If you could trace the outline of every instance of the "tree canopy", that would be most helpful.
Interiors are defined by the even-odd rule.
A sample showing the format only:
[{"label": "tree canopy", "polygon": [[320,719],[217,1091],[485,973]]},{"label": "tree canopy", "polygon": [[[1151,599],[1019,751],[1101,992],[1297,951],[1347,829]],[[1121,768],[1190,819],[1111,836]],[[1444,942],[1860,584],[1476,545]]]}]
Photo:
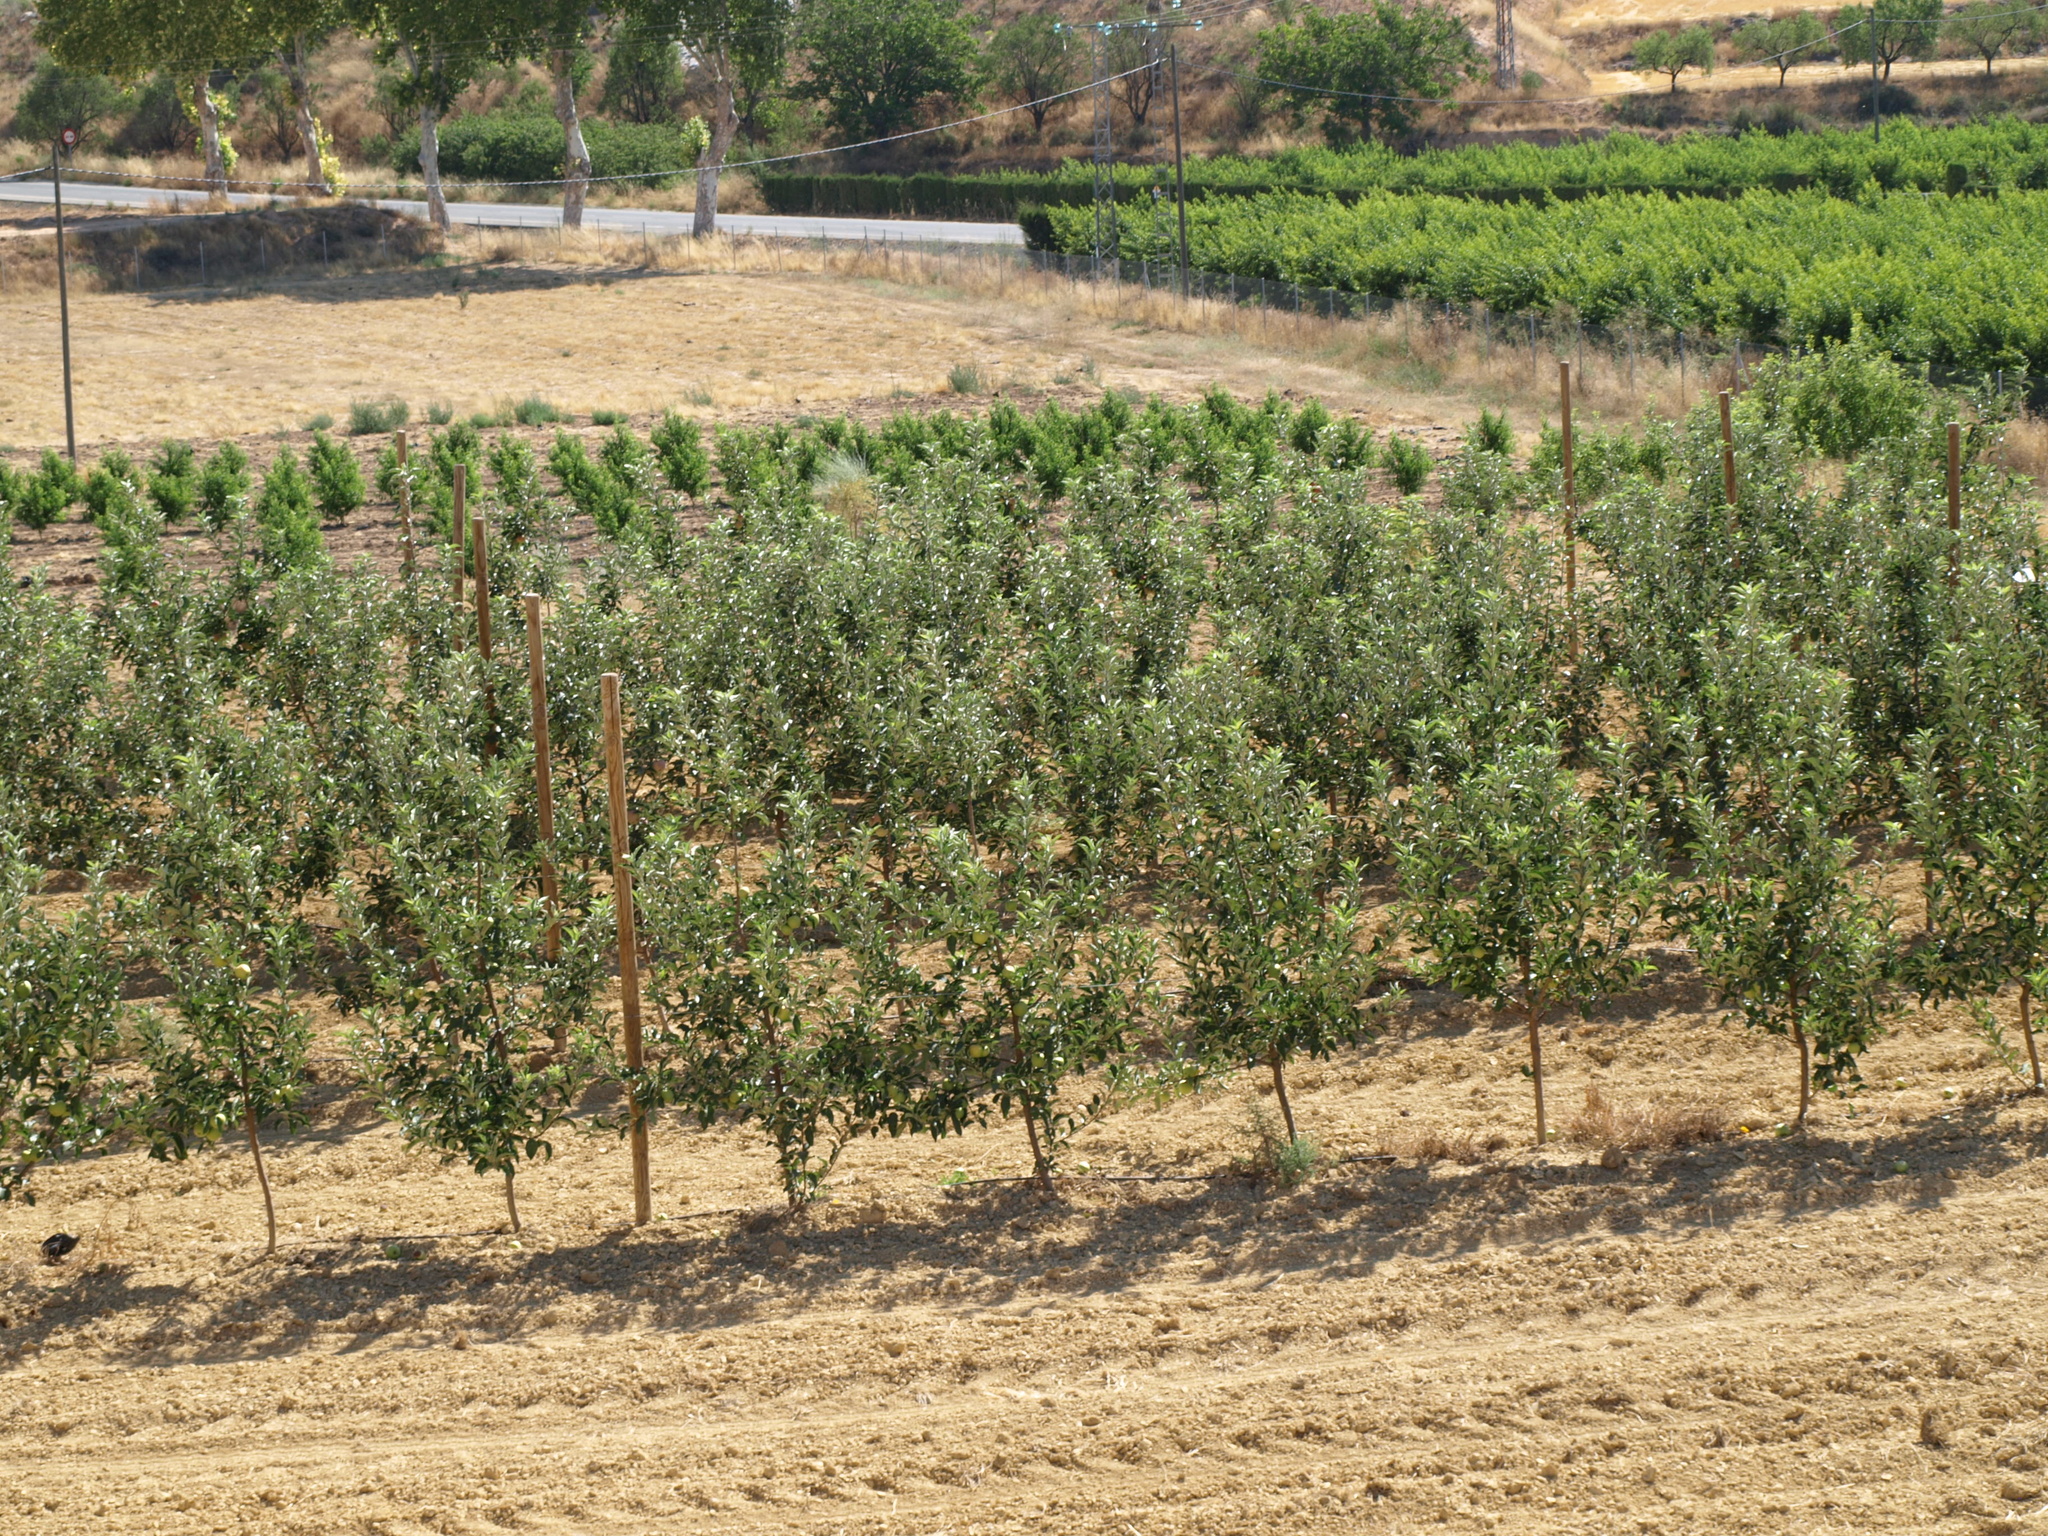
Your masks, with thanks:
[{"label": "tree canopy", "polygon": [[1257,72],[1281,82],[1296,122],[1319,115],[1325,135],[1333,145],[1403,133],[1416,121],[1421,109],[1446,99],[1461,80],[1480,80],[1487,74],[1484,58],[1464,19],[1456,11],[1430,0],[1406,7],[1389,0],[1376,0],[1369,10],[1332,16],[1310,7],[1297,21],[1270,29],[1260,39]]}]

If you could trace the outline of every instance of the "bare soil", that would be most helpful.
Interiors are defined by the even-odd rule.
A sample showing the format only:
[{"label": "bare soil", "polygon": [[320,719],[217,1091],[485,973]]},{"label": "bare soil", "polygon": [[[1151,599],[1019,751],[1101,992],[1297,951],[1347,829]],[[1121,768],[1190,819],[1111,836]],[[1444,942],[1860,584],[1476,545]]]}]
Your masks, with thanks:
[{"label": "bare soil", "polygon": [[[1545,1031],[1558,1121],[1596,1085],[1611,1103],[1706,1105],[1729,1139],[1619,1157],[1566,1141],[1532,1151],[1520,1031],[1444,993],[1416,994],[1387,1041],[1294,1072],[1296,1110],[1327,1162],[1294,1193],[1235,1171],[1258,1082],[1117,1115],[1084,1132],[1055,1199],[1019,1183],[944,1184],[1026,1172],[1022,1130],[1001,1126],[946,1142],[856,1143],[815,1209],[783,1213],[766,1144],[741,1131],[656,1128],[654,1223],[631,1228],[626,1152],[610,1137],[563,1134],[554,1160],[521,1177],[524,1234],[508,1235],[498,1185],[408,1154],[328,1060],[307,1129],[269,1134],[284,1243],[267,1261],[249,1156],[236,1146],[167,1166],[124,1153],[49,1172],[39,1206],[0,1211],[0,1530],[376,1532],[1352,1530],[2018,1532],[2041,1499],[2048,1385],[2038,1327],[2046,1103],[2018,1095],[1958,1013],[1910,1014],[1866,1059],[1869,1092],[1820,1104],[1803,1134],[1774,1135],[1797,1099],[1792,1052],[1706,1010],[1685,955],[1668,951],[1651,989],[1605,1015]],[[84,1239],[63,1265],[41,1264],[34,1245],[59,1229]]]}]

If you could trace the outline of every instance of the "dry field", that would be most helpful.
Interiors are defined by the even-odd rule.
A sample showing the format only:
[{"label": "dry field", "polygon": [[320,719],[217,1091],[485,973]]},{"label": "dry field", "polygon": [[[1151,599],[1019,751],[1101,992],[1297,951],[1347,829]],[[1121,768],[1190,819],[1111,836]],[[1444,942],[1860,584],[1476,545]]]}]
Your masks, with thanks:
[{"label": "dry field", "polygon": [[[1552,1027],[1553,1102],[1568,1109],[1596,1087],[1611,1107],[1701,1107],[1728,1139],[1616,1154],[1604,1121],[1534,1153],[1516,1031],[1445,994],[1419,993],[1381,1045],[1298,1071],[1297,1111],[1331,1160],[1293,1194],[1234,1172],[1255,1083],[1119,1115],[1082,1135],[1074,1177],[1049,1201],[1017,1183],[945,1184],[1027,1170],[1021,1130],[1003,1126],[946,1143],[858,1143],[819,1207],[783,1216],[767,1148],[745,1134],[657,1128],[654,1224],[633,1230],[622,1147],[565,1133],[554,1161],[522,1178],[523,1238],[505,1234],[497,1185],[407,1154],[327,1062],[311,1127],[272,1143],[284,1244],[268,1262],[247,1154],[229,1149],[170,1166],[123,1154],[52,1172],[38,1207],[0,1210],[0,1532],[1037,1531],[2022,1532],[2048,1481],[2041,1306],[2043,1101],[2018,1096],[1958,1015],[1912,1015],[1867,1058],[1868,1093],[1822,1104],[1805,1135],[1772,1135],[1795,1099],[1791,1052],[1704,1010],[1684,955],[1667,952],[1657,984],[1628,1008]],[[60,1228],[85,1239],[62,1267],[38,1263],[34,1243]]]},{"label": "dry field", "polygon": [[[1084,1133],[1056,1199],[1009,1181],[1029,1166],[1020,1128],[997,1126],[952,1141],[855,1144],[815,1209],[784,1214],[765,1143],[663,1122],[654,1136],[656,1222],[633,1229],[624,1149],[565,1131],[552,1162],[521,1177],[522,1236],[505,1232],[499,1185],[409,1154],[361,1099],[329,1016],[311,1125],[270,1139],[284,1241],[266,1261],[253,1170],[237,1147],[161,1165],[127,1152],[47,1172],[37,1207],[0,1207],[0,1532],[558,1533],[1383,1532],[2048,1533],[2048,1345],[2041,1339],[2048,1101],[2021,1095],[1960,1010],[1909,1012],[1865,1060],[1866,1092],[1820,1103],[1803,1135],[1775,1135],[1797,1101],[1793,1053],[1712,1009],[1684,952],[1669,949],[1651,986],[1591,1020],[1554,1019],[1545,1042],[1562,1141],[1532,1151],[1519,1030],[1447,993],[1413,994],[1384,1042],[1294,1073],[1296,1111],[1326,1162],[1294,1192],[1242,1172],[1255,1078],[1161,1105],[1133,1105]],[[1448,439],[1485,403],[1509,400],[1528,429],[1544,400],[1511,364],[1429,336],[1185,313],[1157,302],[988,283],[967,270],[831,276],[739,252],[726,273],[504,270],[495,275],[385,277],[235,297],[86,295],[78,307],[88,442],[261,432],[372,393],[474,406],[535,391],[573,407],[650,409],[708,392],[708,418],[976,403],[934,393],[954,362],[1019,390],[1286,388]],[[28,295],[9,297],[4,434],[19,448],[62,439],[37,373],[49,362]],[[21,540],[13,558],[86,585],[94,535],[73,522]],[[390,514],[375,506],[327,536],[342,558],[392,559]],[[1595,403],[1627,415],[1646,401],[1596,371]],[[40,1263],[36,1243],[60,1229],[83,1239],[61,1266]],[[1917,880],[1899,870],[1892,894],[1917,919]]]}]

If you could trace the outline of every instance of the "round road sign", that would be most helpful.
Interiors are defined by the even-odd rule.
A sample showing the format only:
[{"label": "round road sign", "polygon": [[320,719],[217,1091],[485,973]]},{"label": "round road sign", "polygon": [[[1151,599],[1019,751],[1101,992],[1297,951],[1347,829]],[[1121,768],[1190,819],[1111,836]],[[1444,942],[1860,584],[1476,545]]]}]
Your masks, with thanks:
[{"label": "round road sign", "polygon": [[79,139],[79,133],[75,128],[65,127],[60,134],[60,143],[67,150],[75,147]]}]

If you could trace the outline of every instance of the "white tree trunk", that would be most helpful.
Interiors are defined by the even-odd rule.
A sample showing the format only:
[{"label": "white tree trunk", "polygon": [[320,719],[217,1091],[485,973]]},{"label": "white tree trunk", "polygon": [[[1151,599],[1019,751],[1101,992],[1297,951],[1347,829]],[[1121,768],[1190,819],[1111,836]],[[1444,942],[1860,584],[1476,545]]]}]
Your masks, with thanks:
[{"label": "white tree trunk", "polygon": [[195,103],[199,125],[200,141],[205,163],[205,181],[215,194],[225,194],[227,175],[221,141],[219,112],[210,95],[208,73],[202,70],[196,82]]},{"label": "white tree trunk", "polygon": [[430,101],[422,101],[419,110],[420,132],[420,147],[418,161],[424,176],[430,220],[435,227],[445,232],[450,228],[450,221],[442,187],[438,156],[438,115]]},{"label": "white tree trunk", "polygon": [[572,56],[569,50],[556,50],[551,59],[556,114],[565,132],[565,182],[562,220],[565,228],[580,228],[591,170],[591,165],[581,128],[571,67]]},{"label": "white tree trunk", "polygon": [[307,163],[307,191],[309,195],[324,195],[329,191],[321,164],[318,125],[313,111],[310,85],[306,75],[303,35],[293,38],[289,60],[288,79],[296,111],[298,132]]},{"label": "white tree trunk", "polygon": [[716,92],[714,117],[706,147],[698,156],[693,233],[698,238],[715,233],[721,169],[737,131],[738,122],[733,97],[730,59],[721,49],[715,57]]}]

